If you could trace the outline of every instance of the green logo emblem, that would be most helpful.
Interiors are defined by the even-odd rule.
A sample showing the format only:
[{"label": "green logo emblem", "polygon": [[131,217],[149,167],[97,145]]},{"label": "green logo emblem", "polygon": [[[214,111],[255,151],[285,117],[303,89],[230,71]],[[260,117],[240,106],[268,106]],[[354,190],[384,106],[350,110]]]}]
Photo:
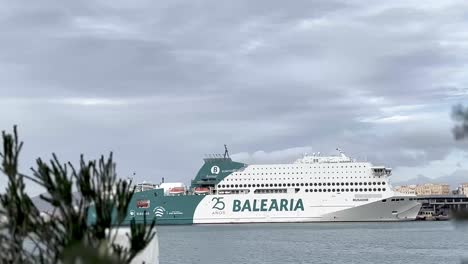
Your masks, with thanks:
[{"label": "green logo emblem", "polygon": [[212,201],[216,201],[217,202],[213,205],[212,209],[223,210],[224,210],[225,206],[225,203],[221,200],[223,200],[223,197],[216,197],[212,198]]}]

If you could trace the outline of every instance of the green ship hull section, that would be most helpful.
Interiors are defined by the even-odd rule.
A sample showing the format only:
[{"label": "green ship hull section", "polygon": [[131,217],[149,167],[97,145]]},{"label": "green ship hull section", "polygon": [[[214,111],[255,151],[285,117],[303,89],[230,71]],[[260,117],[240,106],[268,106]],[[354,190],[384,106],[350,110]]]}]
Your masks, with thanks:
[{"label": "green ship hull section", "polygon": [[[155,218],[158,225],[188,225],[193,224],[194,213],[198,205],[206,196],[193,194],[185,195],[164,195],[164,189],[156,189],[152,190],[144,191],[134,193],[127,211],[127,215],[122,224],[125,225],[130,225],[131,220],[135,219],[136,223],[144,223],[146,214],[146,224],[150,224]],[[213,186],[221,181],[232,173],[241,169],[247,166],[246,164],[232,161],[230,158],[207,158],[195,177],[192,181],[191,189],[198,187],[208,187]],[[90,207],[88,213],[88,223],[92,224],[96,222],[95,220],[96,216],[94,207]]]},{"label": "green ship hull section", "polygon": [[[156,224],[161,225],[193,224],[193,217],[196,209],[201,200],[206,196],[202,195],[192,195],[170,196],[164,196],[163,189],[153,190],[135,193],[130,204],[128,211],[128,215],[123,224],[127,226],[134,217],[137,223],[143,223],[145,212],[146,214],[146,219],[147,223],[152,221],[156,217]],[[139,201],[149,202],[148,204],[148,208],[138,208]]]},{"label": "green ship hull section", "polygon": [[[132,218],[138,223],[144,223],[146,214],[146,224],[150,224],[154,219],[158,225],[188,225],[193,224],[193,217],[196,209],[201,200],[206,196],[202,195],[192,195],[170,196],[165,196],[162,188],[153,190],[138,192],[134,194],[130,202],[126,217],[122,223],[123,226],[130,225]],[[92,224],[95,223],[96,214],[93,207],[91,207],[88,212],[88,223]]]}]

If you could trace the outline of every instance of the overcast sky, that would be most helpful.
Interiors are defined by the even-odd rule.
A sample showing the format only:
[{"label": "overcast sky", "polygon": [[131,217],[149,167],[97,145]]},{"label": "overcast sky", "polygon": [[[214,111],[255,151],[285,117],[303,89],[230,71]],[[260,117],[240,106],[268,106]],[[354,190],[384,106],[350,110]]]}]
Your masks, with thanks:
[{"label": "overcast sky", "polygon": [[[452,139],[451,105],[468,102],[468,1],[462,1],[369,1],[272,1],[161,1],[143,0],[125,1],[3,0],[0,9],[0,129],[9,130],[17,123],[25,144],[21,162],[26,172],[36,157],[48,158],[55,151],[63,161],[77,161],[81,152],[91,159],[114,150],[121,178],[136,172],[136,181],[183,181],[188,183],[201,165],[204,153],[223,153],[223,144],[227,144],[236,160],[252,163],[291,162],[306,152],[333,153],[337,146],[354,157],[393,167],[395,180],[409,179],[419,174],[435,178],[467,167],[468,146]],[[2,177],[0,186],[6,186]]]}]

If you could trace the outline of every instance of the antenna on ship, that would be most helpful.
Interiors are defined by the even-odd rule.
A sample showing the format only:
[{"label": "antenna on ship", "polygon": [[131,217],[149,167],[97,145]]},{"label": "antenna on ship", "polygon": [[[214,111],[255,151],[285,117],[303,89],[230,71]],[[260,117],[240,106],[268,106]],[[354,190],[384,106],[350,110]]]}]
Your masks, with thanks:
[{"label": "antenna on ship", "polygon": [[225,148],[224,159],[229,158],[230,158],[229,155],[228,151],[227,146],[225,143],[224,146]]},{"label": "antenna on ship", "polygon": [[347,158],[347,157],[344,153],[340,148],[336,148],[336,149],[341,155],[342,156],[340,157]]}]

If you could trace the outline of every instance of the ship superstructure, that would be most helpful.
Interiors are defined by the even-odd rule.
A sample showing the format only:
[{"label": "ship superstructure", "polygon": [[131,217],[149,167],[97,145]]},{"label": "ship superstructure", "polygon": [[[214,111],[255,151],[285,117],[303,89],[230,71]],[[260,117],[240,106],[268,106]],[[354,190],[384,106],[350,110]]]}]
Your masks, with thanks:
[{"label": "ship superstructure", "polygon": [[339,149],[340,156],[323,156],[319,153],[304,156],[293,163],[285,164],[250,165],[233,161],[226,150],[223,155],[211,155],[204,159],[204,163],[189,187],[175,184],[175,189],[158,187],[154,189],[135,193],[127,220],[133,219],[140,220],[144,214],[149,219],[155,217],[158,224],[201,224],[224,223],[344,221],[394,221],[415,220],[421,206],[414,196],[394,192],[389,182],[392,170],[384,166],[375,166],[368,162],[357,161],[347,156]]}]

